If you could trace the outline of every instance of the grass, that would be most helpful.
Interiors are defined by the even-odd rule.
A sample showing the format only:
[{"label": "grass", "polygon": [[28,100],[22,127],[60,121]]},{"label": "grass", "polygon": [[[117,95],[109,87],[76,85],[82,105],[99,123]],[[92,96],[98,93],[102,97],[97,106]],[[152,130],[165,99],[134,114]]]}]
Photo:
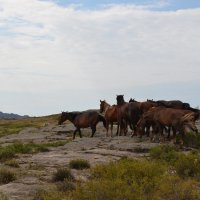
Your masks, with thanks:
[{"label": "grass", "polygon": [[18,161],[17,161],[13,159],[6,161],[5,164],[6,165],[11,167],[18,168],[20,167]]},{"label": "grass", "polygon": [[59,115],[57,114],[48,116],[40,117],[32,117],[24,119],[16,120],[3,120],[5,119],[0,120],[0,137],[7,135],[13,134],[17,134],[18,133],[25,128],[29,127],[33,127],[38,128],[42,126],[47,122],[53,124],[57,124]]},{"label": "grass", "polygon": [[40,152],[49,151],[48,147],[56,147],[65,145],[68,141],[59,141],[57,142],[53,142],[49,143],[39,144],[31,143],[25,144],[18,142],[14,143],[14,144],[3,147],[0,147],[0,161],[4,161],[15,157],[17,153],[27,154],[31,153],[35,153]]},{"label": "grass", "polygon": [[75,160],[71,160],[69,164],[69,166],[70,168],[79,170],[86,169],[90,168],[90,163],[86,160],[81,159],[77,159]]},{"label": "grass", "polygon": [[1,168],[0,171],[0,184],[6,184],[15,180],[16,178],[15,172],[14,174],[12,171],[11,171],[7,169],[3,168]]}]

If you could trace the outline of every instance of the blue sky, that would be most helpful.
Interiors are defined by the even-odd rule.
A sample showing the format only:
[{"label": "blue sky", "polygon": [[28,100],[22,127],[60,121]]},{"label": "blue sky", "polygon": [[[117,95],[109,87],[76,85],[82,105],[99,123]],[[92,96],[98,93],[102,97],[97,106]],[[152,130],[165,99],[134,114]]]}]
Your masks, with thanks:
[{"label": "blue sky", "polygon": [[195,8],[200,7],[200,1],[198,0],[160,0],[162,1],[156,0],[56,0],[54,1],[60,5],[65,6],[67,6],[73,4],[77,4],[82,6],[82,8],[86,8],[90,9],[102,7],[102,6],[112,4],[129,4],[142,5],[146,5],[159,4],[163,6],[155,8],[153,9],[159,10],[163,10],[167,11],[170,10],[174,11],[175,10],[182,9]]},{"label": "blue sky", "polygon": [[1,111],[9,113],[27,114],[33,116],[46,115],[63,111],[82,110],[99,107],[99,100],[105,99],[111,104],[116,104],[116,94],[124,94],[126,102],[131,98],[141,101],[148,99],[164,99],[169,100],[178,99],[190,103],[192,107],[200,106],[200,95],[199,91],[200,85],[200,59],[199,55],[200,49],[200,0],[134,1],[87,1],[19,0],[15,1],[11,0],[0,0],[0,78],[1,82],[0,87],[0,99]]}]

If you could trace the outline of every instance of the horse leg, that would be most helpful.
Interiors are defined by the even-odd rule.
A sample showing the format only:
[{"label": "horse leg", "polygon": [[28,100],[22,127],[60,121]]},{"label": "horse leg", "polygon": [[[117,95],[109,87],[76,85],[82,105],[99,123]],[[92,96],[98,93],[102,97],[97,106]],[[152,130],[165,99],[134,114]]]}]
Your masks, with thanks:
[{"label": "horse leg", "polygon": [[108,137],[109,126],[109,122],[107,120],[106,122],[106,137]]},{"label": "horse leg", "polygon": [[111,122],[111,137],[113,137],[113,122]]},{"label": "horse leg", "polygon": [[78,129],[77,127],[73,133],[73,141],[75,139],[76,131],[77,133]]},{"label": "horse leg", "polygon": [[91,137],[93,137],[95,132],[96,132],[96,126],[92,126],[91,129],[92,129],[92,133]]},{"label": "horse leg", "polygon": [[82,138],[81,130],[79,128],[78,130],[80,138]]},{"label": "horse leg", "polygon": [[171,128],[169,126],[167,130],[168,136],[167,134],[168,141],[170,138],[170,134]]},{"label": "horse leg", "polygon": [[173,134],[173,143],[176,144],[176,130],[173,126],[172,128]]},{"label": "horse leg", "polygon": [[116,136],[120,135],[119,134],[119,122],[117,122],[117,129]]},{"label": "horse leg", "polygon": [[150,125],[147,125],[146,128],[146,136],[149,137],[150,135]]}]

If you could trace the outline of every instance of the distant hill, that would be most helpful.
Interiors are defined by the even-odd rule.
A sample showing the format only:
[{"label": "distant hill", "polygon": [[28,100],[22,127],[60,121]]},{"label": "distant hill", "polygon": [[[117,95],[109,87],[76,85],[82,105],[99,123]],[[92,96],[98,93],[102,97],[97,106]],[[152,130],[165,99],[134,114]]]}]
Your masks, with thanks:
[{"label": "distant hill", "polygon": [[22,119],[30,117],[27,115],[22,116],[17,114],[11,113],[4,113],[0,111],[0,119]]}]

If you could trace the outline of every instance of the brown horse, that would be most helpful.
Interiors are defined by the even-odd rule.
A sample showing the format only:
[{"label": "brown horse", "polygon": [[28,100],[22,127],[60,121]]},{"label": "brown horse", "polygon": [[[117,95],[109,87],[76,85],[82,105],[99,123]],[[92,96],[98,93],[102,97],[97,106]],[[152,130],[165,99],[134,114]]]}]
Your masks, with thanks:
[{"label": "brown horse", "polygon": [[106,127],[106,123],[105,119],[102,115],[95,111],[86,111],[82,112],[62,112],[58,123],[60,126],[64,121],[68,120],[73,123],[76,128],[73,134],[73,139],[75,139],[76,132],[79,132],[80,137],[82,137],[80,128],[86,128],[90,127],[92,129],[92,133],[91,137],[93,137],[95,132],[96,132],[96,126],[99,121],[102,121],[104,126],[105,127]]},{"label": "brown horse", "polygon": [[155,103],[159,105],[157,106],[163,106],[168,108],[183,109],[188,109],[190,108],[190,104],[188,103],[183,103],[182,101],[178,100],[168,100],[170,101],[162,100],[155,101],[151,100],[147,100],[147,102]]},{"label": "brown horse", "polygon": [[163,138],[163,128],[168,127],[172,128],[173,132],[173,137],[175,140],[176,132],[179,132],[182,136],[183,137],[185,133],[185,128],[187,127],[196,132],[197,132],[197,129],[195,125],[195,119],[196,121],[198,116],[195,113],[188,110],[177,109],[161,107],[157,107],[150,109],[148,112],[144,113],[139,122],[137,125],[138,126],[137,128],[140,132],[141,135],[141,131],[144,132],[144,128],[147,124],[157,128],[153,130],[155,134],[160,133]]},{"label": "brown horse", "polygon": [[117,95],[116,101],[117,99],[118,117],[118,122],[120,130],[119,136],[120,135],[121,135],[123,131],[125,136],[127,132],[127,125],[129,124],[131,130],[135,133],[136,127],[137,122],[138,122],[141,115],[140,104],[136,102],[134,102],[128,103],[124,101],[123,95]]},{"label": "brown horse", "polygon": [[142,113],[143,113],[147,112],[150,108],[155,107],[159,106],[158,105],[157,103],[148,101],[148,100],[143,102],[139,102],[134,99],[131,98],[129,101],[129,104],[131,102],[135,102],[140,103],[140,109]]},{"label": "brown horse", "polygon": [[112,106],[109,104],[104,100],[102,102],[100,99],[100,113],[104,113],[105,121],[106,119],[106,136],[108,136],[109,126],[111,123],[111,136],[112,138],[113,127],[113,123],[116,122],[117,122],[117,107],[116,105],[112,105]]}]

